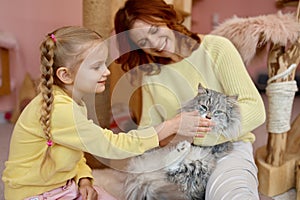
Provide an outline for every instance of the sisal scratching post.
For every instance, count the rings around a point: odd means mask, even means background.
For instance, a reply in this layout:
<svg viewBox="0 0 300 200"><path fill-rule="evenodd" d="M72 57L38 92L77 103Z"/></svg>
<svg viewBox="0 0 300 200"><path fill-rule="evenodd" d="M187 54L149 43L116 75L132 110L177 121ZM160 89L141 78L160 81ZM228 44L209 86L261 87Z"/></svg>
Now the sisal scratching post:
<svg viewBox="0 0 300 200"><path fill-rule="evenodd" d="M300 62L300 37L289 49L285 50L285 47L275 44L272 45L268 59L269 80L266 90L268 96L269 108L267 119L268 139L267 145L258 149L256 153L256 161L258 169L259 191L263 194L269 196L274 196L285 192L294 187L298 187L299 191L299 184L296 184L299 178L295 177L297 164L300 159L300 154L294 150L299 148L299 142L294 140L298 138L299 140L299 129L297 121L299 121L299 117L295 120L291 128L290 123L291 112L295 93L297 90L297 85L295 80L295 75L296 69ZM299 22L300 3L298 4L297 18ZM284 102L284 106L282 106L280 102Z"/></svg>

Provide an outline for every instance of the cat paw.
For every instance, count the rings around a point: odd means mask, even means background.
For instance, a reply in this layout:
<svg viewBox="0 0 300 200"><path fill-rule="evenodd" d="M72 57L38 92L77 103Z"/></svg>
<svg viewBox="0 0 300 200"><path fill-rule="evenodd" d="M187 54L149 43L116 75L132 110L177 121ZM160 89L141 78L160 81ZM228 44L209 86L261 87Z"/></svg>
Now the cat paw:
<svg viewBox="0 0 300 200"><path fill-rule="evenodd" d="M191 144L189 142L185 141L181 142L176 145L176 150L179 152L185 152L190 150L191 146Z"/></svg>
<svg viewBox="0 0 300 200"><path fill-rule="evenodd" d="M182 162L188 154L189 153L191 148L191 144L189 142L185 141L181 142L176 145L176 148L168 153L164 160L165 162L165 166L169 169L167 170L172 170L173 168L177 168L178 164Z"/></svg>

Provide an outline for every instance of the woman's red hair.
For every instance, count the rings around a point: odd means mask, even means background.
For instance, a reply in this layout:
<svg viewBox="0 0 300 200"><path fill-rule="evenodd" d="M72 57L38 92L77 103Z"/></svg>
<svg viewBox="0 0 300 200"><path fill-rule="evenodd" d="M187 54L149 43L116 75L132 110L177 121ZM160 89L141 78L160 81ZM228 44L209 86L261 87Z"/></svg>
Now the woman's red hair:
<svg viewBox="0 0 300 200"><path fill-rule="evenodd" d="M122 65L122 70L128 71L138 66L149 63L153 63L166 64L170 62L170 59L168 58L155 57L147 54L134 43L130 38L128 34L128 30L132 28L133 23L138 19L154 25L164 24L176 32L181 33L181 35L187 36L195 40L200 44L200 39L197 34L190 31L182 24L183 18L177 13L172 5L167 4L162 0L127 0L123 8L119 9L115 16L114 24L120 51L120 57L115 61ZM143 69L151 73L154 71L153 67L155 65L149 65L150 69Z"/></svg>

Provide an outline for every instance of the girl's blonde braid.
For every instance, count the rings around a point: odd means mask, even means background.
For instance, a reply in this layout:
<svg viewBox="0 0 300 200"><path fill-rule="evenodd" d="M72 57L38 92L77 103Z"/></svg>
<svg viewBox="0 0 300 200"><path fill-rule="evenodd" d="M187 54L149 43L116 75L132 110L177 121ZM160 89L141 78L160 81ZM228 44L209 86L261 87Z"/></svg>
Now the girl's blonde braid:
<svg viewBox="0 0 300 200"><path fill-rule="evenodd" d="M56 39L53 33L41 44L40 51L41 49L41 81L39 87L42 96L41 109L41 114L40 121L42 128L47 140L47 149L46 154L43 160L41 165L41 169L42 175L48 174L47 177L52 176L48 173L52 171L49 167L55 167L55 163L51 156L51 147L53 144L51 132L51 117L53 105L54 96L53 95L53 70L54 56L54 52ZM44 166L47 161L47 170Z"/></svg>

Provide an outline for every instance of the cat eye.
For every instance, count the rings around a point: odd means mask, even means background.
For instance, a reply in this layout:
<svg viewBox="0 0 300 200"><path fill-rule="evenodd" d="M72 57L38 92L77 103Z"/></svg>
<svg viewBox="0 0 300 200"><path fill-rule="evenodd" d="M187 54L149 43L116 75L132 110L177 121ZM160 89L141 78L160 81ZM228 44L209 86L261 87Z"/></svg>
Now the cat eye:
<svg viewBox="0 0 300 200"><path fill-rule="evenodd" d="M219 115L224 114L224 112L220 110L216 110L215 112L214 110L214 115L218 116Z"/></svg>
<svg viewBox="0 0 300 200"><path fill-rule="evenodd" d="M200 105L200 109L199 107L200 111L207 111L208 110L207 106L203 105Z"/></svg>

